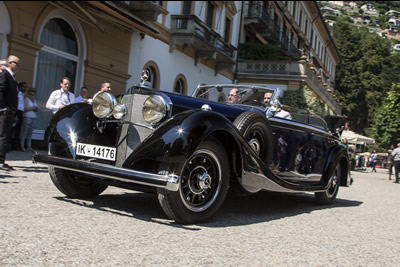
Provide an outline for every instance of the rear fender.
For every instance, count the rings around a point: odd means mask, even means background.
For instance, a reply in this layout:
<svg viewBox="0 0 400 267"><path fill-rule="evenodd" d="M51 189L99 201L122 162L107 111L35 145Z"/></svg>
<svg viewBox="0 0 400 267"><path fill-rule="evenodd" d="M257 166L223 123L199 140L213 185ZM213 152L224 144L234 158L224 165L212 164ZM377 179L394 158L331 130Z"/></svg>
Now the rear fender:
<svg viewBox="0 0 400 267"><path fill-rule="evenodd" d="M340 171L341 169L340 178L341 178L340 182L340 186L348 186L349 184L350 179L349 170L350 170L349 161L346 148L343 145L342 149L341 147L337 147L330 153L330 157L328 159L325 169L324 174L321 181L323 186L327 188L328 188L330 184L330 180L335 170L335 168L338 164L341 166Z"/></svg>

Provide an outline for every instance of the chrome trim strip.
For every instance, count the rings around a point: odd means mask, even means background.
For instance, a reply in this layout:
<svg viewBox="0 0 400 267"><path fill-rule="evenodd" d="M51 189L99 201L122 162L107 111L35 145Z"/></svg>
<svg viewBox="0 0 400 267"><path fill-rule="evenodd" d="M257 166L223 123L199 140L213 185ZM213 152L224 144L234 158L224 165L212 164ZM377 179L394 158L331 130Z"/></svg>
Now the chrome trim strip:
<svg viewBox="0 0 400 267"><path fill-rule="evenodd" d="M83 160L76 160L52 156L44 154L35 154L32 159L34 163L39 163L63 169L98 176L98 177L107 178L124 182L133 183L156 187L160 188L164 188L170 191L178 191L180 179L179 175L171 174L167 174L163 175L139 171L115 167L115 166L99 163L88 162Z"/></svg>
<svg viewBox="0 0 400 267"><path fill-rule="evenodd" d="M291 124L295 126L298 126L321 133L321 134L332 135L330 132L326 131L323 130L317 127L302 123L294 121L284 119L277 117L272 117L268 119L270 120L280 122L285 122L283 123ZM286 128L284 127L278 126L281 128ZM290 128L289 128L287 129L294 130Z"/></svg>

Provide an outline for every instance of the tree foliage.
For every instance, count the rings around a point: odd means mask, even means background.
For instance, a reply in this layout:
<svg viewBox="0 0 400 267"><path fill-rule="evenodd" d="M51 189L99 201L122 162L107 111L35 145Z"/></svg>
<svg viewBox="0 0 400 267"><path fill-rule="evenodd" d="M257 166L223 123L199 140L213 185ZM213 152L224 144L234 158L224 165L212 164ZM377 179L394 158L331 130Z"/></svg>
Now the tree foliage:
<svg viewBox="0 0 400 267"><path fill-rule="evenodd" d="M386 97L382 105L377 113L374 123L374 127L372 129L372 133L379 144L383 147L390 147L391 144L396 144L400 142L400 135L399 131L400 127L400 83L396 83L398 84L394 84L390 91L386 92Z"/></svg>
<svg viewBox="0 0 400 267"><path fill-rule="evenodd" d="M392 41L379 37L376 33L371 33L365 28L358 28L350 24L345 19L339 19L335 25L335 36L339 53L341 57L341 63L337 66L336 79L336 89L343 102L343 109L342 113L347 116L350 123L350 128L355 131L362 134L369 133L377 133L374 128L374 123L383 101L389 90L390 91L393 83L399 82L400 60L400 55L391 53Z"/></svg>

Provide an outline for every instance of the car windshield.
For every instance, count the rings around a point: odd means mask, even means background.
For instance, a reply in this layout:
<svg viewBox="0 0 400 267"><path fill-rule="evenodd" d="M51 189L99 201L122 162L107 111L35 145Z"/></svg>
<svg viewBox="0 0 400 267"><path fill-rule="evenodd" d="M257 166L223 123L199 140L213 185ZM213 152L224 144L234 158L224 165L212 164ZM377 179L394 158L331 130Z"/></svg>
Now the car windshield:
<svg viewBox="0 0 400 267"><path fill-rule="evenodd" d="M249 105L258 107L264 110L269 106L270 106L282 97L283 91L279 89L275 89L259 86L240 85L230 84L223 85L222 83L218 85L204 85L198 86L192 96L198 98L205 99L211 101L233 105ZM281 112L277 112L272 116L284 119L314 126L324 130L328 130L326 121L322 118L316 115L301 109L284 105L284 103L279 103Z"/></svg>
<svg viewBox="0 0 400 267"><path fill-rule="evenodd" d="M193 97L205 99L216 102L231 104L240 104L256 106L260 107L265 108L267 103L275 97L274 95L279 94L279 90L264 87L254 86L236 85L208 85L198 86L193 95Z"/></svg>

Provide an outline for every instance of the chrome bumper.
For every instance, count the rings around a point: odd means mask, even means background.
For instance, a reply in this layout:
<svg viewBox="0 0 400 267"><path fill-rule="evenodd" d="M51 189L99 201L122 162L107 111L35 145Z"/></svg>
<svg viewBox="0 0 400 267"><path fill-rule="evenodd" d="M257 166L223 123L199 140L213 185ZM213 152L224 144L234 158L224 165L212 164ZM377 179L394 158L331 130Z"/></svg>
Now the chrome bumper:
<svg viewBox="0 0 400 267"><path fill-rule="evenodd" d="M81 160L76 160L52 156L44 154L35 154L32 159L34 163L40 163L58 168L84 173L97 176L100 179L111 179L124 182L139 184L156 187L164 188L170 191L177 191L179 187L179 176L173 174L163 175L144 172L121 168L105 164L89 162Z"/></svg>

